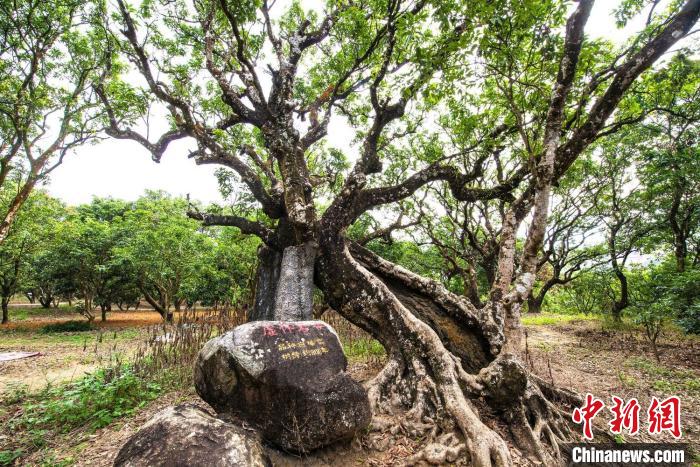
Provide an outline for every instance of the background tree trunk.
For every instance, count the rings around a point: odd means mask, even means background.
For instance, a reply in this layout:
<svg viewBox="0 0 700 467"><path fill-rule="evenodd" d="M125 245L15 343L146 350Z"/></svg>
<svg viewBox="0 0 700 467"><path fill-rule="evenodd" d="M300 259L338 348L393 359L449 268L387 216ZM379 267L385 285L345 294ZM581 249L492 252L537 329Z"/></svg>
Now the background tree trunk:
<svg viewBox="0 0 700 467"><path fill-rule="evenodd" d="M621 322L622 318L622 313L629 305L629 293L627 277L621 269L616 268L614 272L620 284L620 298L614 301L612 311L613 318L615 322Z"/></svg>
<svg viewBox="0 0 700 467"><path fill-rule="evenodd" d="M2 324L5 324L9 322L9 309L8 304L9 306L10 297L3 296L1 301L2 307Z"/></svg>
<svg viewBox="0 0 700 467"><path fill-rule="evenodd" d="M542 304L543 300L539 293L536 295L532 295L528 298L527 302L528 306L528 313L541 313Z"/></svg>

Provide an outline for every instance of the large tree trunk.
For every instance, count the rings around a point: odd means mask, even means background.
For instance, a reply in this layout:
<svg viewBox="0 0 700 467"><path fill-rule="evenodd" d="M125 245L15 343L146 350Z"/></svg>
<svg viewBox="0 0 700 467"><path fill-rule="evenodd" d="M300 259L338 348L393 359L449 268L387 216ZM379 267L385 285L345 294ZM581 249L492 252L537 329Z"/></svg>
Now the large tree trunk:
<svg viewBox="0 0 700 467"><path fill-rule="evenodd" d="M675 241L675 250L676 264L677 272L685 272L687 253L688 255L687 248L686 239L681 236L676 236Z"/></svg>
<svg viewBox="0 0 700 467"><path fill-rule="evenodd" d="M275 298L274 319L284 321L300 321L313 319L313 293L314 267L317 245L313 242L305 242L304 244L285 248L282 258Z"/></svg>
<svg viewBox="0 0 700 467"><path fill-rule="evenodd" d="M265 320L280 320L285 321L308 320L313 318L313 297L314 267L317 245L313 242L306 242L300 245L287 246L282 252L266 246L260 248L258 252L258 266L257 271L254 310L249 314L248 321Z"/></svg>
<svg viewBox="0 0 700 467"><path fill-rule="evenodd" d="M528 305L528 313L541 313L542 307L546 294L556 285L565 283L565 281L558 279L554 277L544 283L536 295L533 290L527 301Z"/></svg>
<svg viewBox="0 0 700 467"><path fill-rule="evenodd" d="M156 300L156 299L147 292L145 288L141 288L141 292L148 303L152 306L154 310L158 312L164 321L169 322L169 323L173 321L173 314L169 309L168 305Z"/></svg>
<svg viewBox="0 0 700 467"><path fill-rule="evenodd" d="M50 308L52 304L53 298L51 294L46 294L48 295L39 295L38 299L42 307L43 308L48 309Z"/></svg>

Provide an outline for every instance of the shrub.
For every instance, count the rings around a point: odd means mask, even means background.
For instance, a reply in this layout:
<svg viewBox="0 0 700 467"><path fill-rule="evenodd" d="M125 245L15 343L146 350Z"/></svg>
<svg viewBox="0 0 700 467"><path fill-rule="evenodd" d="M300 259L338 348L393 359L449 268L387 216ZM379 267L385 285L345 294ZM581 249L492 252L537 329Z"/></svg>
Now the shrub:
<svg viewBox="0 0 700 467"><path fill-rule="evenodd" d="M80 321L67 321L65 322L53 323L42 327L40 330L41 333L46 334L54 333L71 332L82 332L94 330L90 322Z"/></svg>
<svg viewBox="0 0 700 467"><path fill-rule="evenodd" d="M591 271L583 273L573 281L563 286L556 288L546 296L545 307L553 312L567 314L598 314L610 309L611 299L611 278L605 271Z"/></svg>

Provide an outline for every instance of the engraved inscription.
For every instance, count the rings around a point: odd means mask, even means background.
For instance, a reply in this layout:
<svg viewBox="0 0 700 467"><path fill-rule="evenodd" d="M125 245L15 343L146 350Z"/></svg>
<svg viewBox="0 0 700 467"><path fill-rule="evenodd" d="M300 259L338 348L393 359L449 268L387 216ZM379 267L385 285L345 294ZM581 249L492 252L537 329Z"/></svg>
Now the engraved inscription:
<svg viewBox="0 0 700 467"><path fill-rule="evenodd" d="M314 339L306 339L296 342L283 342L277 344L277 349L280 353L280 358L283 360L295 360L300 358L316 356L322 355L329 352L323 339L319 338Z"/></svg>

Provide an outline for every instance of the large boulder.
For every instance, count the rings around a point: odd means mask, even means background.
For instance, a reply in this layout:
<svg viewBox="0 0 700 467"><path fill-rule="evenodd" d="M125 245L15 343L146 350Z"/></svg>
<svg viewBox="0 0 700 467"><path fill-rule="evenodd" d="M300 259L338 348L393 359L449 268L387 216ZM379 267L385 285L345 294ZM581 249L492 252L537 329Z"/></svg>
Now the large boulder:
<svg viewBox="0 0 700 467"><path fill-rule="evenodd" d="M306 452L353 436L369 424L371 416L368 398L365 389L346 374L347 361L337 336L331 327L322 321L299 321L295 322L259 321L242 325L230 332L209 341L201 351L195 367L195 386L199 395L220 413L228 414L241 418L259 430L264 439L282 449L297 452Z"/></svg>
<svg viewBox="0 0 700 467"><path fill-rule="evenodd" d="M118 467L162 466L175 467L263 467L271 465L264 452L257 434L214 417L194 405L187 404L167 408L158 413L124 444L113 463Z"/></svg>

